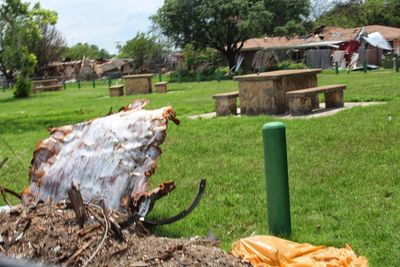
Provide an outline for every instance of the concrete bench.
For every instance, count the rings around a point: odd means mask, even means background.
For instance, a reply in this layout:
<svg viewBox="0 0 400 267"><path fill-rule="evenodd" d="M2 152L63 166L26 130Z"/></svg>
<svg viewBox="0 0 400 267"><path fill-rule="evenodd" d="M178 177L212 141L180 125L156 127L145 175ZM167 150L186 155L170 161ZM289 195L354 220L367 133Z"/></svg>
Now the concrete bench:
<svg viewBox="0 0 400 267"><path fill-rule="evenodd" d="M236 101L239 96L239 92L237 90L236 92L232 92L226 93L216 94L212 96L215 101L215 105L216 115L219 116L226 116L230 114L235 115L237 115L237 105Z"/></svg>
<svg viewBox="0 0 400 267"><path fill-rule="evenodd" d="M289 112L294 115L301 114L306 114L311 112L313 108L312 102L312 98L321 93L324 93L325 97L325 107L330 108L343 107L344 103L343 90L346 89L346 85L341 84L339 85L332 85L310 88L298 90L290 91L286 93L289 108Z"/></svg>
<svg viewBox="0 0 400 267"><path fill-rule="evenodd" d="M167 82L157 82L156 84L155 82L155 87L157 92L160 93L166 93L167 91Z"/></svg>
<svg viewBox="0 0 400 267"><path fill-rule="evenodd" d="M113 85L115 86L110 86L109 89L109 93L110 97L116 97L123 96L124 94L124 89L123 91L124 85Z"/></svg>

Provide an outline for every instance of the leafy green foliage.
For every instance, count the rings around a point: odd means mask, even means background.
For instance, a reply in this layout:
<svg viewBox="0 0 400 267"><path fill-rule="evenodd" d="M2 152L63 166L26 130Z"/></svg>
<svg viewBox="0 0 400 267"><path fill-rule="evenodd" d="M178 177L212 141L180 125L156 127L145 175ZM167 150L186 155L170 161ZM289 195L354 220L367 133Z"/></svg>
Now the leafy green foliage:
<svg viewBox="0 0 400 267"><path fill-rule="evenodd" d="M24 97L29 96L30 88L28 78L33 73L36 62L36 57L29 49L28 44L41 38L40 24L54 24L57 20L57 14L53 11L42 9L39 3L35 4L30 10L29 3L23 3L19 0L4 0L0 6L0 68L7 78L12 79L18 72L18 76L15 95L17 97Z"/></svg>
<svg viewBox="0 0 400 267"><path fill-rule="evenodd" d="M62 60L62 56L65 52L67 48L66 43L60 32L58 32L54 26L49 24L40 24L40 38L35 40L31 40L27 45L29 50L35 55L37 59L37 63L34 70L34 76L41 77L45 75L48 65L48 63Z"/></svg>
<svg viewBox="0 0 400 267"><path fill-rule="evenodd" d="M121 48L121 52L119 57L124 58L130 58L134 59L134 63L139 69L146 65L147 67L154 68L158 64L162 63L167 53L166 49L167 49L166 45L160 41L154 36L150 36L143 33L137 33L135 37L124 44Z"/></svg>
<svg viewBox="0 0 400 267"><path fill-rule="evenodd" d="M278 69L282 70L291 69L305 69L308 67L303 63L298 63L290 61L286 60L288 61L284 61L279 64Z"/></svg>
<svg viewBox="0 0 400 267"><path fill-rule="evenodd" d="M71 47L67 48L63 56L67 59L74 60L79 60L83 59L83 57L91 59L98 59L102 58L106 59L111 57L111 55L104 49L100 49L95 45L91 45L87 43L77 43L77 44Z"/></svg>
<svg viewBox="0 0 400 267"><path fill-rule="evenodd" d="M215 49L208 48L200 50L196 50L192 44L187 44L184 48L183 53L185 61L184 64L185 64L184 68L185 68L189 71L194 71L198 69L202 65L206 65L215 68L222 65L224 65L227 63L225 61Z"/></svg>
<svg viewBox="0 0 400 267"><path fill-rule="evenodd" d="M279 36L284 36L290 38L292 38L301 34L303 34L305 33L305 29L304 28L300 23L296 23L294 20L290 20L283 26L279 26L274 29L275 34Z"/></svg>
<svg viewBox="0 0 400 267"><path fill-rule="evenodd" d="M183 47L189 43L193 44L196 49L210 47L215 49L223 54L227 59L230 67L235 66L235 57L238 52L243 47L243 42L252 37L254 37L263 33L266 25L270 23L272 16L270 12L264 7L264 2L259 0L215 0L211 1L191 0L166 0L164 4L152 18L153 22L161 28L161 32L173 40L177 46Z"/></svg>
<svg viewBox="0 0 400 267"><path fill-rule="evenodd" d="M344 27L355 27L365 25L373 25L375 24L396 27L400 27L400 18L398 15L400 11L400 2L397 0L369 0L365 1L359 0L347 0L349 1L335 3L333 7L319 17L316 21L316 25L324 25Z"/></svg>
<svg viewBox="0 0 400 267"><path fill-rule="evenodd" d="M28 97L31 93L31 81L28 79L26 79L21 76L20 75L17 79L15 86L14 96L18 98Z"/></svg>
<svg viewBox="0 0 400 267"><path fill-rule="evenodd" d="M323 25L345 27L356 27L364 24L363 12L362 11L363 2L360 0L349 0L351 1L341 2L335 3L332 8L331 8L316 20L316 25Z"/></svg>
<svg viewBox="0 0 400 267"><path fill-rule="evenodd" d="M293 37L304 33L307 20L306 18L310 15L310 0L286 0L282 1L276 0L264 0L265 8L273 15L271 22L266 26L265 33L269 35L273 34L279 36Z"/></svg>
<svg viewBox="0 0 400 267"><path fill-rule="evenodd" d="M389 26L396 27L400 27L400 1L396 0L367 0L363 6L363 13L365 17L366 24L376 24Z"/></svg>

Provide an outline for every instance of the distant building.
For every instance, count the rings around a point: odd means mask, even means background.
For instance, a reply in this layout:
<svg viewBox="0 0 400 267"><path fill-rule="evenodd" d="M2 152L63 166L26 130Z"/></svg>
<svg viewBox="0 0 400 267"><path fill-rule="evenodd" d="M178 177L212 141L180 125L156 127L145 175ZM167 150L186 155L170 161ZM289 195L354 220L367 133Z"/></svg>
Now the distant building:
<svg viewBox="0 0 400 267"><path fill-rule="evenodd" d="M303 61L310 67L317 68L328 68L332 67L334 61L338 61L339 65L343 67L349 67L352 63L355 67L359 62L363 60L365 55L369 64L378 65L382 65L383 55L388 52L400 54L400 28L377 25L369 25L369 26L346 29L337 27L321 27L314 32L303 38L298 37L289 39L285 37L276 37L254 38L246 41L241 51L243 58L242 69L249 70L264 67L268 68L271 64L275 64L284 60ZM389 44L389 46L385 45L380 46L375 44L375 40L379 39L380 34ZM367 44L364 52L363 44Z"/></svg>
<svg viewBox="0 0 400 267"><path fill-rule="evenodd" d="M57 62L53 62L49 63L48 68L48 72L49 76L56 76L61 77L62 81L73 80L73 79L78 80L79 78L79 74L81 67L82 63L81 59L77 61Z"/></svg>
<svg viewBox="0 0 400 267"><path fill-rule="evenodd" d="M113 58L107 62L95 66L94 69L98 77L99 76L105 76L120 77L120 76L134 73L134 60L132 59L125 59Z"/></svg>

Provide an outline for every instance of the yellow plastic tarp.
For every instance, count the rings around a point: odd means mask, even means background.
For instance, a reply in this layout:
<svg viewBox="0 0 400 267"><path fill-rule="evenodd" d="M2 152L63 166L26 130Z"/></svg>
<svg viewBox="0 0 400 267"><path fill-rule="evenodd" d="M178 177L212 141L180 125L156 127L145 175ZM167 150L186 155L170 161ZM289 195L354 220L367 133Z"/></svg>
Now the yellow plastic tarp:
<svg viewBox="0 0 400 267"><path fill-rule="evenodd" d="M306 243L301 244L272 236L252 236L252 237L241 239L233 244L232 255L252 264L253 266L262 267L367 267L368 263L367 259L361 256L357 256L349 245L344 248L339 248L320 246L316 246Z"/></svg>

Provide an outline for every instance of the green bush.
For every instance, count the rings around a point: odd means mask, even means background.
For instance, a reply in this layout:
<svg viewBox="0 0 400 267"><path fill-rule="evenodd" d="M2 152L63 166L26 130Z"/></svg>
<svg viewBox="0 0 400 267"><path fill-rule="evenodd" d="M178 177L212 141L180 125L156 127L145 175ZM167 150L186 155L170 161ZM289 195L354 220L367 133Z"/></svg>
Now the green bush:
<svg viewBox="0 0 400 267"><path fill-rule="evenodd" d="M291 61L287 60L282 62L278 65L278 69L280 70L293 69L304 69L308 67L303 63L298 63Z"/></svg>
<svg viewBox="0 0 400 267"><path fill-rule="evenodd" d="M14 92L14 96L18 98L23 97L29 97L31 92L31 81L28 79L24 78L21 76L20 75L17 79L15 86L16 90Z"/></svg>
<svg viewBox="0 0 400 267"><path fill-rule="evenodd" d="M193 71L183 70L181 71L177 70L171 72L169 81L172 82L179 82L179 72L181 76L180 82L192 82L197 81L197 72ZM215 80L215 78L216 80L213 69L211 72L210 70L206 68L203 72L200 73L200 80L203 81L208 81Z"/></svg>

